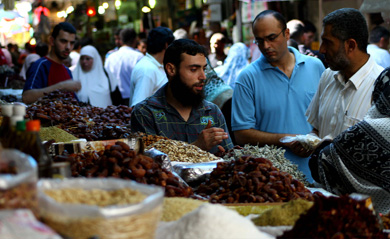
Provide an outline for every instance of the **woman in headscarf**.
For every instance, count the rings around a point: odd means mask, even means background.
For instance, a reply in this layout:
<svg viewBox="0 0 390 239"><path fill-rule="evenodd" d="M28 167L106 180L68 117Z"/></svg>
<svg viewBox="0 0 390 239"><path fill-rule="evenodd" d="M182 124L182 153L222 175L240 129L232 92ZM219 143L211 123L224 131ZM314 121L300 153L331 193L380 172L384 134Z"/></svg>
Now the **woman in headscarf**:
<svg viewBox="0 0 390 239"><path fill-rule="evenodd" d="M93 106L105 108L107 106L112 104L110 93L116 88L117 82L114 77L104 70L101 58L96 48L90 45L87 45L82 48L80 52L80 59L75 69L72 71L73 79L81 82L81 90L77 92L77 96L80 101L83 102L89 103Z"/></svg>
<svg viewBox="0 0 390 239"><path fill-rule="evenodd" d="M242 69L246 67L249 63L248 58L249 60L250 53L249 49L244 43L238 42L233 44L229 51L227 56L225 60L224 59L224 64L215 68L214 69L217 74L223 81L234 89L236 79Z"/></svg>
<svg viewBox="0 0 390 239"><path fill-rule="evenodd" d="M347 194L355 192L371 196L374 208L379 212L384 213L390 213L390 68L386 68L380 75L375 83L372 97L373 105L367 113L364 120L351 127L339 135L328 145L324 148L316 150L309 162L313 178L322 184L325 189L336 194Z"/></svg>

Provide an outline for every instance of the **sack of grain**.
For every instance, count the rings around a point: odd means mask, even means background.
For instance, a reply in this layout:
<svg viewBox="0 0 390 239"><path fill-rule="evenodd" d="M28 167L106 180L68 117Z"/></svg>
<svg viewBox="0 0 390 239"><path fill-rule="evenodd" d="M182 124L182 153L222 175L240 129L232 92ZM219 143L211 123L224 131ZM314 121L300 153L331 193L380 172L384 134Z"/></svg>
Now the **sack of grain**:
<svg viewBox="0 0 390 239"><path fill-rule="evenodd" d="M128 180L115 179L111 178L99 179L77 179L54 180L41 180L38 184L38 198L40 209L40 215L45 223L60 234L71 238L86 239L96 235L101 239L117 239L122 238L133 239L150 239L154 238L157 224L161 217L163 197L163 189L159 187L141 184Z"/></svg>

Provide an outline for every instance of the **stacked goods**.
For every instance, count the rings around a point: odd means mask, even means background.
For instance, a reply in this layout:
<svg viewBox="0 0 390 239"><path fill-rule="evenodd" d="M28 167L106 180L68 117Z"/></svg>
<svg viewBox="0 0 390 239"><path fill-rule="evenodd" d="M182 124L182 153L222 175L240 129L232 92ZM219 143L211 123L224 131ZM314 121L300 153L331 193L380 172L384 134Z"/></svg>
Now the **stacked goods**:
<svg viewBox="0 0 390 239"><path fill-rule="evenodd" d="M304 214L297 220L294 226L290 231L286 231L283 235L277 238L341 238L345 239L352 238L389 238L389 236L382 232L378 221L372 210L368 209L365 201L354 200L348 196L334 197L323 197L315 197L314 205Z"/></svg>
<svg viewBox="0 0 390 239"><path fill-rule="evenodd" d="M274 167L278 168L281 171L287 172L294 178L298 180L308 186L309 184L306 179L304 174L299 170L297 165L292 163L291 161L285 158L284 153L285 155L285 149L274 146L270 146L266 145L262 147L246 144L244 147L236 146L232 149L224 153L223 158L226 160L237 159L245 155L250 155L257 158L265 158L271 161Z"/></svg>
<svg viewBox="0 0 390 239"><path fill-rule="evenodd" d="M56 125L78 138L84 138L89 141L100 140L124 138L128 137L130 134L130 130L127 126L130 124L131 108L123 105L117 106L109 106L105 109L83 104L74 99L72 93L60 91L55 91L45 96L33 104L27 107L26 113L26 118L41 120L42 124L51 126Z"/></svg>
<svg viewBox="0 0 390 239"><path fill-rule="evenodd" d="M54 159L55 162L65 161L70 163L72 174L75 177L112 177L135 180L140 183L148 184L152 184L164 187L166 196L173 197L173 196L188 197L192 194L192 190L190 187L186 186L175 176L169 171L160 165L151 158L141 154L137 154L125 143L118 141L116 143L105 150L97 151L89 151L82 153L56 156Z"/></svg>
<svg viewBox="0 0 390 239"><path fill-rule="evenodd" d="M162 139L153 144L149 145L146 149L154 148L168 155L171 161L184 162L198 163L207 162L215 160L219 160L219 158L212 154L201 149L197 146L180 141L165 139L167 140Z"/></svg>
<svg viewBox="0 0 390 239"><path fill-rule="evenodd" d="M68 238L88 239L97 237L101 239L149 239L154 238L155 230L162 211L162 204L163 192L162 188L139 184L132 181L116 179L69 179L65 180L41 180L38 187L39 191L39 196L40 214L43 222L60 234Z"/></svg>
<svg viewBox="0 0 390 239"><path fill-rule="evenodd" d="M286 202L294 199L301 198L311 201L313 200L313 195L302 183L295 179L288 173L280 171L272 165L270 161L264 158L255 158L251 156L243 156L241 158L227 162L219 162L214 170L210 174L210 178L201 184L195 192L201 196L208 198L211 203L252 203L275 202Z"/></svg>

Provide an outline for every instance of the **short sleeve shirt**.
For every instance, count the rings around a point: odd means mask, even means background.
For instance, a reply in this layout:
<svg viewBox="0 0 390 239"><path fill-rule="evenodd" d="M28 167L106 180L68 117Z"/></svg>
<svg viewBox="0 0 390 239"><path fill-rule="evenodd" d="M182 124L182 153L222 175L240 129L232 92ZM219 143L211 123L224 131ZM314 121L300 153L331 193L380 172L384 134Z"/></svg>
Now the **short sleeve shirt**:
<svg viewBox="0 0 390 239"><path fill-rule="evenodd" d="M24 88L24 91L32 89L39 89L47 87L58 83L67 80L72 79L72 75L70 70L62 64L57 63L47 57L42 57L33 63L29 68L26 74L26 80Z"/></svg>

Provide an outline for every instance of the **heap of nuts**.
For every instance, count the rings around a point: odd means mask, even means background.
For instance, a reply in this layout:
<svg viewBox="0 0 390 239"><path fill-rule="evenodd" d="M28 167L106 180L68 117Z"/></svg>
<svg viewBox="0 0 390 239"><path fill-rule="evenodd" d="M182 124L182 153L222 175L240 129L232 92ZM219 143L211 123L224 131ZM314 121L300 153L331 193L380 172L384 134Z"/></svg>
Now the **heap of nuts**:
<svg viewBox="0 0 390 239"><path fill-rule="evenodd" d="M312 193L300 182L287 173L280 171L272 165L270 161L264 158L255 158L251 156L243 156L236 160L217 163L217 167L210 173L210 177L197 188L195 192L199 195L208 198L211 203L252 203L275 202L286 202L295 199L300 198L312 201L313 197Z"/></svg>
<svg viewBox="0 0 390 239"><path fill-rule="evenodd" d="M180 141L176 140L162 139L155 143L148 146L146 149L154 148L168 155L171 161L184 162L198 163L207 162L221 159L214 155L201 149L197 146Z"/></svg>
<svg viewBox="0 0 390 239"><path fill-rule="evenodd" d="M151 135L143 135L142 138L143 144L144 142L145 147L149 147L148 146L153 144L160 140L167 140L168 138L163 136Z"/></svg>
<svg viewBox="0 0 390 239"><path fill-rule="evenodd" d="M35 119L40 119L42 124L46 126L58 125L67 132L79 138L84 138L89 141L125 138L130 135L130 128L126 127L130 124L131 108L123 105L117 106L109 106L105 108L94 107L77 101L70 92L59 91L55 91L48 94L33 104L27 107L26 112L26 118Z"/></svg>
<svg viewBox="0 0 390 239"><path fill-rule="evenodd" d="M345 195L338 197L329 197L321 196L315 197L314 205L304 214L297 220L293 228L277 238L328 238L337 239L360 238L389 238L389 234L382 232L379 221L373 213L373 211L367 208L364 200L358 201Z"/></svg>
<svg viewBox="0 0 390 239"><path fill-rule="evenodd" d="M76 177L80 176L89 177L114 177L134 180L140 183L148 184L152 184L165 187L165 195L169 197L188 197L193 194L192 189L180 182L178 178L151 158L141 154L137 154L124 142L117 141L115 145L109 146L107 149L99 151L88 151L83 153L55 156L54 161L59 162L70 162L71 166L72 176Z"/></svg>

